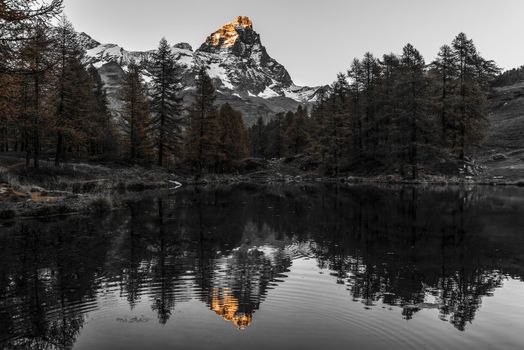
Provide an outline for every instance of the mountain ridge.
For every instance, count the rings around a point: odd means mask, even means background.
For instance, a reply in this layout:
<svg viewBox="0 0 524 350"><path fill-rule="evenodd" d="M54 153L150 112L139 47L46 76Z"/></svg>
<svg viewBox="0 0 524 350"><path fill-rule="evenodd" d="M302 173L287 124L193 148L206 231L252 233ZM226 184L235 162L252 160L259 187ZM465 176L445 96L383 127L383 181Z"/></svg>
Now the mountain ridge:
<svg viewBox="0 0 524 350"><path fill-rule="evenodd" d="M300 105L311 105L316 101L318 92L324 86L312 87L295 85L286 68L268 54L260 39L260 35L253 28L253 23L247 16L238 16L235 20L224 25L209 35L201 46L195 51L188 43L177 43L171 47L178 64L182 67L182 79L186 101L190 103L197 68L204 64L217 89L217 103L228 103L243 113L247 125L252 125L260 116L267 120L274 114L295 109ZM104 82L108 88L108 95L112 109L118 113L120 104L118 100L118 87L131 60L138 62L147 62L156 50L140 51L129 51L116 44L102 44L85 33L79 33L80 43L86 51L85 65L92 65L98 69ZM144 79L147 84L151 80L146 67L144 71ZM115 63L121 68L120 73Z"/></svg>

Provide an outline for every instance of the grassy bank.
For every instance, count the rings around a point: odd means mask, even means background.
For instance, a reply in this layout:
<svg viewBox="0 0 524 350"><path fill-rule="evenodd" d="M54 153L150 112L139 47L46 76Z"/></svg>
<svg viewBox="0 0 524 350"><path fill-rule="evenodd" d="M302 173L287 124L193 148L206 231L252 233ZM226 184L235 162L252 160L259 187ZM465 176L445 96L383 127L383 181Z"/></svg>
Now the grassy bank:
<svg viewBox="0 0 524 350"><path fill-rule="evenodd" d="M483 159L482 170L477 175L447 176L421 171L418 179L414 181L402 177L397 174L347 174L336 177L328 177L321 175L316 171L307 171L284 159L278 160L260 161L250 169L232 174L208 174L196 177L188 173L171 173L162 168L120 164L68 163L57 168L50 162L42 161L40 169L26 168L24 159L16 156L0 156L0 221L12 220L17 218L62 215L77 213L101 213L124 207L125 199L149 190L163 190L184 185L198 185L252 183L304 183L323 182L355 184L440 185L507 185L524 186L524 176L518 172L501 172L501 166L509 161L504 157L490 157Z"/></svg>
<svg viewBox="0 0 524 350"><path fill-rule="evenodd" d="M0 160L0 220L7 220L22 217L49 216L85 212L98 212L107 211L122 207L122 198L130 194L146 190L168 187L170 175L164 169L112 164L100 164L78 163L66 164L57 168L50 162L42 161L39 169L25 168L25 162L22 158L2 156Z"/></svg>

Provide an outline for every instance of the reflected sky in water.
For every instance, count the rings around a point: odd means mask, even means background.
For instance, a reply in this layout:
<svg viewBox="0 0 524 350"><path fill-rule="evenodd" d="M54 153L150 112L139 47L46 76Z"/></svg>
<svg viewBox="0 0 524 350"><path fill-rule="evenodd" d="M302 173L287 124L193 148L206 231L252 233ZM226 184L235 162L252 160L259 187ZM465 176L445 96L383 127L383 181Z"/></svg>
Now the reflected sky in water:
<svg viewBox="0 0 524 350"><path fill-rule="evenodd" d="M299 186L272 185L266 186L242 185L202 189L188 188L176 193L155 194L127 204L127 209L99 217L75 217L13 223L0 228L0 347L8 349L215 349L236 347L288 349L347 348L373 349L468 348L524 348L524 339L520 334L524 326L524 232L524 190L516 188L447 188Z"/></svg>

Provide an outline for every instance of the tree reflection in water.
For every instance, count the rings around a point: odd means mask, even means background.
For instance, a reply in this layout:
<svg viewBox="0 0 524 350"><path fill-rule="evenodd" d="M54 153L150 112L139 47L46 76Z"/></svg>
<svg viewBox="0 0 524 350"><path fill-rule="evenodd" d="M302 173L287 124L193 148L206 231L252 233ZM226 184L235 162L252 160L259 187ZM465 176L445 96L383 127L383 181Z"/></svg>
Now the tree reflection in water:
<svg viewBox="0 0 524 350"><path fill-rule="evenodd" d="M263 186L245 185L231 188L189 189L170 195L155 196L128 203L128 210L101 217L81 217L17 223L0 229L0 337L5 348L43 349L70 349L81 332L88 312L101 308L100 298L114 293L128 301L130 309L147 300L162 326L167 324L178 304L194 299L200 300L213 312L239 329L248 327L271 289L284 282L295 258L306 255L317 260L319 267L330 271L336 283L345 285L352 299L369 308L382 304L401 307L403 318L412 319L420 309L438 308L440 317L462 331L473 321L484 297L492 295L508 276L521 279L524 273L524 237L519 233L524 224L520 211L524 195L518 194L506 201L508 194L499 190L446 188L431 189L408 187L394 188L316 186Z"/></svg>

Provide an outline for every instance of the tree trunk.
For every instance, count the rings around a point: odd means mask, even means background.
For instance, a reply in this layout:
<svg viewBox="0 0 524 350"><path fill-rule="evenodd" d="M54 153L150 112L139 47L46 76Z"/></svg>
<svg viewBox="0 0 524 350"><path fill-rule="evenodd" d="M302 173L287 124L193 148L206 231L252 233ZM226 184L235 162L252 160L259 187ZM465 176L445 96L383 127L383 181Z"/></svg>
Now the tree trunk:
<svg viewBox="0 0 524 350"><path fill-rule="evenodd" d="M158 166L161 167L163 166L164 152L164 130L165 118L163 114L160 119L160 123L159 140L158 160Z"/></svg>
<svg viewBox="0 0 524 350"><path fill-rule="evenodd" d="M59 167L60 163L60 157L62 156L63 138L62 134L59 133L58 137L57 138L57 142L55 156L55 167Z"/></svg>
<svg viewBox="0 0 524 350"><path fill-rule="evenodd" d="M34 158L33 156L34 162L34 168L38 169L39 167L39 138L38 131L35 131L34 135L33 144Z"/></svg>

